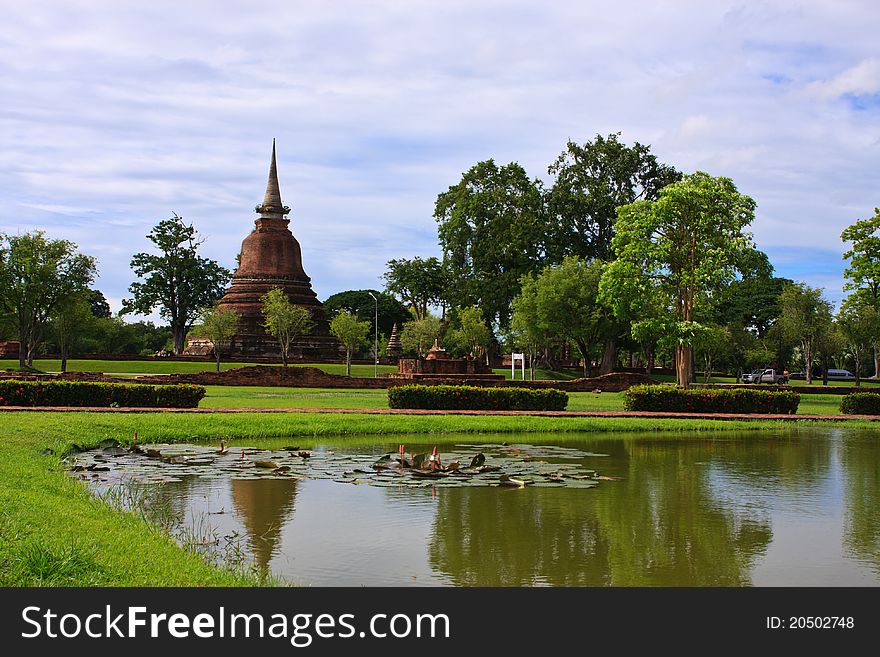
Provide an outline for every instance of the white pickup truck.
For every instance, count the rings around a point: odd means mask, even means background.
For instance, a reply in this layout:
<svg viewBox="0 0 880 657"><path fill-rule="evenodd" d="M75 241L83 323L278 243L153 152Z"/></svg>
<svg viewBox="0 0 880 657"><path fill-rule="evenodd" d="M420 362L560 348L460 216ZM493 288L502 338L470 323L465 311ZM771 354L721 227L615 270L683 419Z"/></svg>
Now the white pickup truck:
<svg viewBox="0 0 880 657"><path fill-rule="evenodd" d="M742 379L743 383L768 384L784 384L788 382L788 377L780 373L773 369L758 369L751 373L743 374Z"/></svg>

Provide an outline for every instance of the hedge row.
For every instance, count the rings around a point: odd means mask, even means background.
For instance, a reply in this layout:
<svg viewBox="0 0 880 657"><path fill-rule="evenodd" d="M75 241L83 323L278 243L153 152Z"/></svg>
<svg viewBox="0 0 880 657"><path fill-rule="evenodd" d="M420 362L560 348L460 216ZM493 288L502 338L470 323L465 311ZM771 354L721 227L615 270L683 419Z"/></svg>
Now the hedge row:
<svg viewBox="0 0 880 657"><path fill-rule="evenodd" d="M773 391L738 389L713 389L699 388L683 389L667 385L643 385L629 388L624 394L624 409L634 411L699 412L724 413L780 414L795 414L801 397L798 393L789 391Z"/></svg>
<svg viewBox="0 0 880 657"><path fill-rule="evenodd" d="M189 384L161 385L128 384L70 381L23 381L22 380L0 380L0 406L128 407L195 408L207 392L204 387Z"/></svg>
<svg viewBox="0 0 880 657"><path fill-rule="evenodd" d="M488 387L445 385L406 385L388 388L389 407L403 409L464 410L565 410L568 400L568 393L555 389L531 389L515 387Z"/></svg>
<svg viewBox="0 0 880 657"><path fill-rule="evenodd" d="M880 394L867 392L865 393L851 393L844 396L841 401L840 410L841 414L870 415L880 415Z"/></svg>

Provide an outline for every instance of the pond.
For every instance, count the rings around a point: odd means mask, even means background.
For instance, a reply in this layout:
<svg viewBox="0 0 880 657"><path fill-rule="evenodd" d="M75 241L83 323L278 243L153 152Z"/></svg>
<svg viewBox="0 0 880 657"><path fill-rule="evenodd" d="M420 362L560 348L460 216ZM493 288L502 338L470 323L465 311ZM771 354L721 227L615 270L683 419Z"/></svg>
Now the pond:
<svg viewBox="0 0 880 657"><path fill-rule="evenodd" d="M483 444L479 437L406 438L405 457L437 447L445 465L456 455L465 469L478 452L499 469L469 477L417 478L406 473L377 471L371 466L386 453L396 457L402 438L352 446L343 439L290 446L289 440L234 445L225 456L216 455L217 446L158 446L161 457L104 454L82 453L75 458L94 491L133 500L161 514L167 524L221 561L248 563L298 585L347 586L880 586L880 436L877 432L834 429L727 434L525 435L502 437L510 445ZM505 475L525 486L500 484Z"/></svg>

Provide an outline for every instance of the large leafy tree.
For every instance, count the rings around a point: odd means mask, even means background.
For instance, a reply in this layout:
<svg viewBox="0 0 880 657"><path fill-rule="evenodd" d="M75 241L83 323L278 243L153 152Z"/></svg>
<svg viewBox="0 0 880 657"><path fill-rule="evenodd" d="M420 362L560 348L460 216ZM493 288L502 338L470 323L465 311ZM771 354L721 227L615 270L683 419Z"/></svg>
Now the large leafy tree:
<svg viewBox="0 0 880 657"><path fill-rule="evenodd" d="M451 278L449 290L451 301L458 307L479 306L491 321L497 321L504 330L509 324L512 299L519 293L521 276L539 270L546 262L546 242L549 230L543 206L543 196L540 183L529 179L524 169L516 162L499 167L492 159L478 163L464 174L460 182L437 197L434 216L438 223L438 234L448 272Z"/></svg>
<svg viewBox="0 0 880 657"><path fill-rule="evenodd" d="M376 313L378 309L378 326L380 334L389 335L395 323L401 325L414 317L403 304L391 295L374 290L348 290L331 295L323 304L324 311L330 319L342 312L347 312L355 315L358 320L367 322L372 327L376 319ZM370 293L374 294L376 298L371 297Z"/></svg>
<svg viewBox="0 0 880 657"><path fill-rule="evenodd" d="M310 313L305 307L293 304L283 290L279 288L274 288L261 296L262 312L266 331L278 341L284 367L288 365L290 348L298 337L308 333L314 324Z"/></svg>
<svg viewBox="0 0 880 657"><path fill-rule="evenodd" d="M371 322L358 320L357 315L346 311L341 311L330 321L330 332L337 337L345 349L346 359L346 375L351 377L351 362L353 353L363 346L372 327Z"/></svg>
<svg viewBox="0 0 880 657"><path fill-rule="evenodd" d="M20 347L19 363L21 367L32 366L35 353L43 339L46 326L50 317L61 302L85 290L96 274L96 260L92 257L77 253L77 246L70 241L49 239L42 230L15 236L0 235L0 315L4 315L17 331Z"/></svg>
<svg viewBox="0 0 880 657"><path fill-rule="evenodd" d="M880 209L876 208L873 217L857 221L842 232L841 240L851 243L851 248L843 254L843 258L849 260L849 265L844 272L847 282L844 287L845 290L859 292L861 304L870 304L880 313ZM878 343L875 339L872 345L874 353L874 378L880 377L880 353L878 353Z"/></svg>
<svg viewBox="0 0 880 657"><path fill-rule="evenodd" d="M581 145L569 140L566 148L548 170L555 178L547 199L549 211L556 225L551 250L556 261L564 255L574 255L587 259L596 258L607 261L613 258L612 241L618 207L640 200L656 200L662 187L680 179L680 174L672 167L659 163L648 146L637 142L631 147L619 141L620 133L613 133L604 138L601 134Z"/></svg>
<svg viewBox="0 0 880 657"><path fill-rule="evenodd" d="M387 270L383 275L387 292L398 296L407 305L417 320L426 319L431 306L441 306L445 310L448 298L449 280L448 274L442 263L435 257L425 258L416 257L411 259L394 259L387 262ZM401 323L410 317L394 321Z"/></svg>
<svg viewBox="0 0 880 657"><path fill-rule="evenodd" d="M135 313L147 315L158 307L161 316L168 321L172 330L174 354L181 354L184 348L186 334L200 314L203 308L212 306L222 295L231 275L229 271L214 261L197 255L197 250L203 242L193 226L175 213L172 218L160 221L147 236L158 250L160 254L138 253L132 258L131 266L136 275L145 280L132 283L129 288L132 298L123 300L122 314Z"/></svg>
<svg viewBox="0 0 880 657"><path fill-rule="evenodd" d="M745 250L752 247L751 236L744 230L754 219L755 203L750 197L740 194L732 180L697 172L663 188L657 201L642 200L619 208L615 236L612 243L617 259L609 265L602 280L602 297L613 306L620 317L632 317L638 314L638 308L653 298L670 299L676 341L675 352L677 383L686 388L693 378L691 342L694 335L695 311L698 303L707 303L710 294L733 280L738 259Z"/></svg>
<svg viewBox="0 0 880 657"><path fill-rule="evenodd" d="M821 289L809 287L802 282L785 286L780 298L782 312L779 321L781 329L785 335L801 344L805 365L806 384L812 384L812 367L816 348L825 341L832 329L832 308L830 302L824 298Z"/></svg>
<svg viewBox="0 0 880 657"><path fill-rule="evenodd" d="M599 285L604 266L600 261L585 261L575 256L568 256L559 265L547 267L536 276L528 275L523 277L520 297L515 302L515 307L521 312L531 312L537 334L543 333L553 339L565 339L575 344L583 360L584 376L588 374L589 363L602 352L604 341L610 332L617 330L610 308L599 301Z"/></svg>

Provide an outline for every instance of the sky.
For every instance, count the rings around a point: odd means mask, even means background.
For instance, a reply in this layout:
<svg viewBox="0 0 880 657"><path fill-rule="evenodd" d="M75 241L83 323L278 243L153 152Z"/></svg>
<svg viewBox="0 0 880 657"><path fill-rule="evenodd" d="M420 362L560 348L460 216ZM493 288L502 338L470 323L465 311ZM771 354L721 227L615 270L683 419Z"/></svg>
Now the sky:
<svg viewBox="0 0 880 657"><path fill-rule="evenodd" d="M320 299L346 289L381 288L385 263L392 258L440 255L433 211L436 198L478 161L519 162L531 176L550 182L547 168L567 145L620 131L623 143L648 143L659 160L684 171L726 176L757 203L753 237L781 275L819 287L836 303L843 297L842 230L879 206L878 177L880 150L880 11L872 0L823 2L631 1L371 0L206 1L0 0L0 233L15 234L42 228L50 237L67 239L98 260L100 288L116 312L135 278L129 266L133 253L151 250L146 236L155 224L177 212L205 238L200 253L233 270L241 242L251 230L265 188L273 138L277 140L279 185L314 288Z"/></svg>

